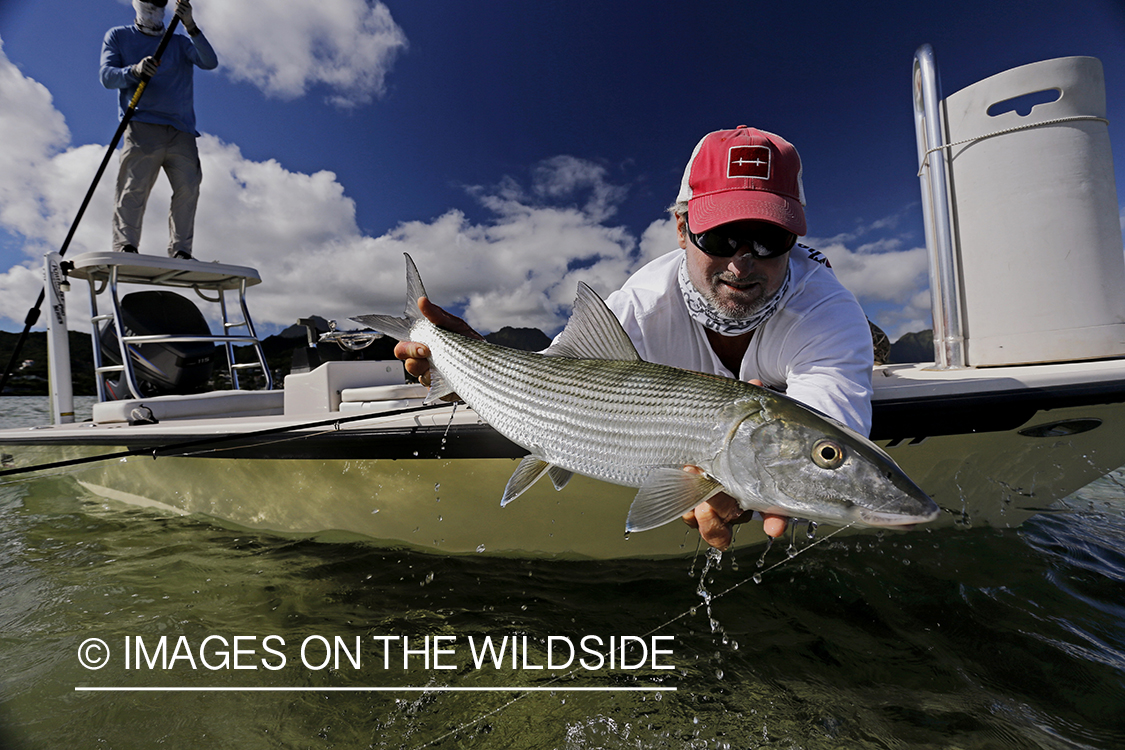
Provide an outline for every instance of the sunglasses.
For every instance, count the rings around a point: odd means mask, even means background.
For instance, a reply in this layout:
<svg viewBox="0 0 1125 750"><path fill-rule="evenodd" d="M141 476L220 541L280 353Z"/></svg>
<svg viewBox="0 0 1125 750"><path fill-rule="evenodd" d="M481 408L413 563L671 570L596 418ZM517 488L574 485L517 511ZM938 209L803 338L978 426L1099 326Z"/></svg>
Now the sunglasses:
<svg viewBox="0 0 1125 750"><path fill-rule="evenodd" d="M723 258L733 257L741 248L746 248L749 255L756 259L769 259L778 257L791 250L796 240L796 235L776 225L760 222L751 226L721 225L713 229L697 234L685 226L688 237L695 246L708 255Z"/></svg>

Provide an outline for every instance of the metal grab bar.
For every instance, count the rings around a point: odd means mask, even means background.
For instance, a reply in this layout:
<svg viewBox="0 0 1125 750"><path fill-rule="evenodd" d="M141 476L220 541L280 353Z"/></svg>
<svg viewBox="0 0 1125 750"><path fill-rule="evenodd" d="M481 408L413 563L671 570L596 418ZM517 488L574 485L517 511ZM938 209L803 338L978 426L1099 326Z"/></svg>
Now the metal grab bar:
<svg viewBox="0 0 1125 750"><path fill-rule="evenodd" d="M934 338L935 363L938 369L967 368L960 283L954 247L949 186L944 151L933 151L944 143L941 119L940 86L931 46L925 43L915 52L913 72L914 111L924 223L928 253Z"/></svg>

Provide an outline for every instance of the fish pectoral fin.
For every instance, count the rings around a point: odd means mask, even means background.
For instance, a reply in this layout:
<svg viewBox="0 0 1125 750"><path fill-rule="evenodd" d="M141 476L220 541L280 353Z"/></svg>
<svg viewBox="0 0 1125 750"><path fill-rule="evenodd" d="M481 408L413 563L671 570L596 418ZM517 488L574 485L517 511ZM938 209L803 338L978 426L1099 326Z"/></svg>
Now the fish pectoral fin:
<svg viewBox="0 0 1125 750"><path fill-rule="evenodd" d="M567 484L573 476L573 472L551 464L547 472L557 492L562 490Z"/></svg>
<svg viewBox="0 0 1125 750"><path fill-rule="evenodd" d="M542 353L547 356L556 356L583 359L636 362L641 360L636 349L618 320L602 299L585 283L579 282L572 315L563 331L559 334L554 343Z"/></svg>
<svg viewBox="0 0 1125 750"><path fill-rule="evenodd" d="M545 461L541 455L533 453L522 459L507 483L501 502L501 507L505 506L527 490L546 473L552 469L552 465Z"/></svg>
<svg viewBox="0 0 1125 750"><path fill-rule="evenodd" d="M631 505L626 524L626 533L652 529L674 520L723 489L721 483L705 474L695 474L676 468L659 468L652 471L644 485L640 489Z"/></svg>

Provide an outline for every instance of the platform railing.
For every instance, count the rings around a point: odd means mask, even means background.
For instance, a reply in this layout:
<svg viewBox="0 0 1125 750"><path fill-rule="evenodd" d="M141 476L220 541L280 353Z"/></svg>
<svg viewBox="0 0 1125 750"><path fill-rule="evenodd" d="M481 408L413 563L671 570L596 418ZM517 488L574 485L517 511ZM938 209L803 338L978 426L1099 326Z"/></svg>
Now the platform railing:
<svg viewBox="0 0 1125 750"><path fill-rule="evenodd" d="M93 275L89 276L95 378L99 401L107 400L106 385L102 374L123 372L127 386L134 398L143 398L136 375L129 346L154 343L183 342L210 342L222 345L225 349L232 388L240 389L239 370L261 369L267 390L273 389L273 379L262 346L251 321L245 301L246 283L244 278L236 289L243 320L235 322L230 321L225 292L229 285L211 286L203 282L192 287L203 300L219 303L222 317L223 335L156 334L136 335L127 333L122 322L119 292L118 265L108 267L102 288L98 289L98 279ZM115 328L122 364L105 364L99 340L100 325L101 321L110 321ZM235 363L235 344L253 346L257 361L247 363ZM108 287L114 312L99 314L97 296ZM230 335L230 329L246 327L248 334ZM157 275L145 283L159 286L163 279ZM206 297L202 291L216 291L217 298Z"/></svg>

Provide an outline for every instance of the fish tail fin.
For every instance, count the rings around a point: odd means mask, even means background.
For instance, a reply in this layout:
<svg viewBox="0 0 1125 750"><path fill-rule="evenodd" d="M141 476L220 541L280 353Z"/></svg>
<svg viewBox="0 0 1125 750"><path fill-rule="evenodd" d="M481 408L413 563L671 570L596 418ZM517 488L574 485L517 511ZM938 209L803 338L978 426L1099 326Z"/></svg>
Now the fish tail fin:
<svg viewBox="0 0 1125 750"><path fill-rule="evenodd" d="M405 313L408 319L415 321L423 317L418 309L418 300L423 297L428 297L419 272L409 253L404 253L407 269L407 290L405 308Z"/></svg>
<svg viewBox="0 0 1125 750"><path fill-rule="evenodd" d="M399 341L410 341L413 321L403 318L386 315L360 315L350 318L354 321Z"/></svg>
<svg viewBox="0 0 1125 750"><path fill-rule="evenodd" d="M400 341L411 341L411 332L415 323L423 317L418 309L417 300L427 295L419 271L409 254L404 253L407 269L407 291L404 311L405 317L397 317L386 315L367 315L353 316L352 320Z"/></svg>

